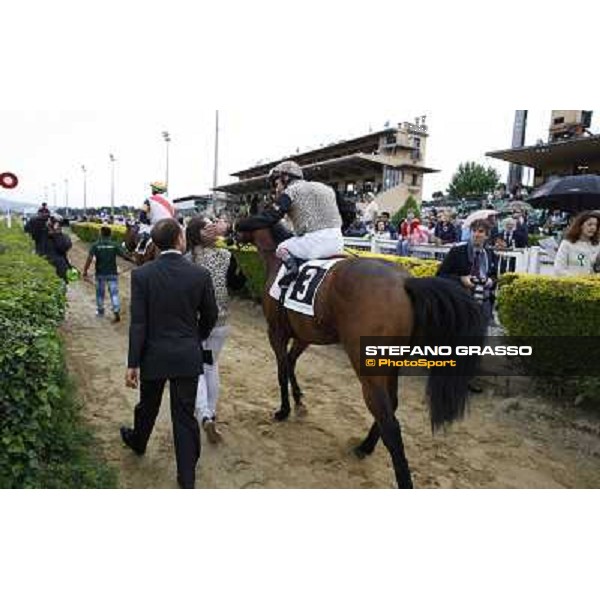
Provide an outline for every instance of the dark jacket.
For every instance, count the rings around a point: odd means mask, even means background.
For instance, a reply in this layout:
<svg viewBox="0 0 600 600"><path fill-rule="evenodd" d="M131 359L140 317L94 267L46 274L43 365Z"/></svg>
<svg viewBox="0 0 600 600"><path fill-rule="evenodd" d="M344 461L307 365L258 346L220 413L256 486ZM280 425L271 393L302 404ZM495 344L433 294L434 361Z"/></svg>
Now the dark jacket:
<svg viewBox="0 0 600 600"><path fill-rule="evenodd" d="M344 231L345 238L346 237L361 238L367 235L368 231L366 225L362 223L354 223Z"/></svg>
<svg viewBox="0 0 600 600"><path fill-rule="evenodd" d="M453 248L446 257L438 272L438 276L459 281L462 277L471 275L473 266L473 262L469 255L469 244L463 244ZM488 277L496 282L498 275L498 261L497 256L491 249L486 249L488 257Z"/></svg>
<svg viewBox="0 0 600 600"><path fill-rule="evenodd" d="M449 222L445 223L440 222L435 226L434 237L439 239L445 244L449 244L457 242L457 232L454 224Z"/></svg>
<svg viewBox="0 0 600 600"><path fill-rule="evenodd" d="M49 232L47 242L46 251L46 255L49 261L55 266L58 276L66 281L66 272L70 266L67 255L72 246L72 242L68 236L61 232Z"/></svg>
<svg viewBox="0 0 600 600"><path fill-rule="evenodd" d="M194 377L203 373L202 341L208 338L217 321L218 311L213 286L209 272L204 268L191 264L179 254L165 254L155 261L132 272L131 295L131 316L128 367L141 369L141 380L172 379Z"/></svg>
<svg viewBox="0 0 600 600"><path fill-rule="evenodd" d="M513 244L509 245L509 236L507 232L503 232L498 236L497 240L501 240L506 243L508 248L515 247L513 248L520 249L527 248L528 244L528 232L522 228L516 228L512 235L512 243Z"/></svg>
<svg viewBox="0 0 600 600"><path fill-rule="evenodd" d="M35 242L35 249L37 254L44 257L47 253L48 237L48 220L40 215L34 217L28 222L26 230Z"/></svg>

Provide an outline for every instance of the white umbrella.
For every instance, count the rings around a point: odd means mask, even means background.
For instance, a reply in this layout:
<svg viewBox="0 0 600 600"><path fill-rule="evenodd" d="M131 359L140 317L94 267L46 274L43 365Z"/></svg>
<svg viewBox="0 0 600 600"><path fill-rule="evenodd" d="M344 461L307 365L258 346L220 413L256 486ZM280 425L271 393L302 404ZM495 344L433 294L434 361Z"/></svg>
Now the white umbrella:
<svg viewBox="0 0 600 600"><path fill-rule="evenodd" d="M499 214L496 210L480 210L471 214L464 222L462 227L469 228L475 221L482 220L488 220L491 216L495 216Z"/></svg>

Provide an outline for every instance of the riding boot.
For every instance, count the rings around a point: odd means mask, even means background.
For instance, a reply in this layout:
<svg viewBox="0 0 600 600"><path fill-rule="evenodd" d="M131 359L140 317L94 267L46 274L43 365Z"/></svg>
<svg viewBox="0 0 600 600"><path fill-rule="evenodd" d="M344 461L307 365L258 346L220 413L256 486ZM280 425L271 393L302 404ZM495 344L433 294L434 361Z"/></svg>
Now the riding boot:
<svg viewBox="0 0 600 600"><path fill-rule="evenodd" d="M287 289L294 282L297 277L299 273L299 260L291 254L288 254L287 258L283 260L283 263L287 269L286 273L279 283L280 288Z"/></svg>

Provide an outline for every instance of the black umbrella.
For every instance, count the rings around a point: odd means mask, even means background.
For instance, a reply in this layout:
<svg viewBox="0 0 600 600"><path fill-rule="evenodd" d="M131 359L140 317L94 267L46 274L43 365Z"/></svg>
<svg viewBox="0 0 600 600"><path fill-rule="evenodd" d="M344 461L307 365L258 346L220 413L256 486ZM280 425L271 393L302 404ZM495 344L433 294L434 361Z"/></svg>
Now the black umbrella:
<svg viewBox="0 0 600 600"><path fill-rule="evenodd" d="M545 209L558 209L568 212L580 212L586 210L592 210L600 208L600 175L581 175L565 177L548 182L533 193L528 199L529 203L536 208Z"/></svg>

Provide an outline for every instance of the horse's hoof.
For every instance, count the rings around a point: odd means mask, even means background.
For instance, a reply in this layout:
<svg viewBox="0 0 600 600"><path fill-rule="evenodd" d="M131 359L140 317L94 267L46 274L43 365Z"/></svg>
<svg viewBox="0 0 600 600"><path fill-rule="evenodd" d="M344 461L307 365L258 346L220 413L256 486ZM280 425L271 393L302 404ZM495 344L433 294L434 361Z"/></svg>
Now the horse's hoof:
<svg viewBox="0 0 600 600"><path fill-rule="evenodd" d="M277 422L282 422L287 421L290 415L290 411L279 411L275 413L274 417Z"/></svg>
<svg viewBox="0 0 600 600"><path fill-rule="evenodd" d="M368 458L369 454L360 446L354 448L353 452L356 457L357 458L362 461Z"/></svg>
<svg viewBox="0 0 600 600"><path fill-rule="evenodd" d="M408 479L399 481L398 482L398 488L401 490L412 490L416 489L411 478Z"/></svg>

